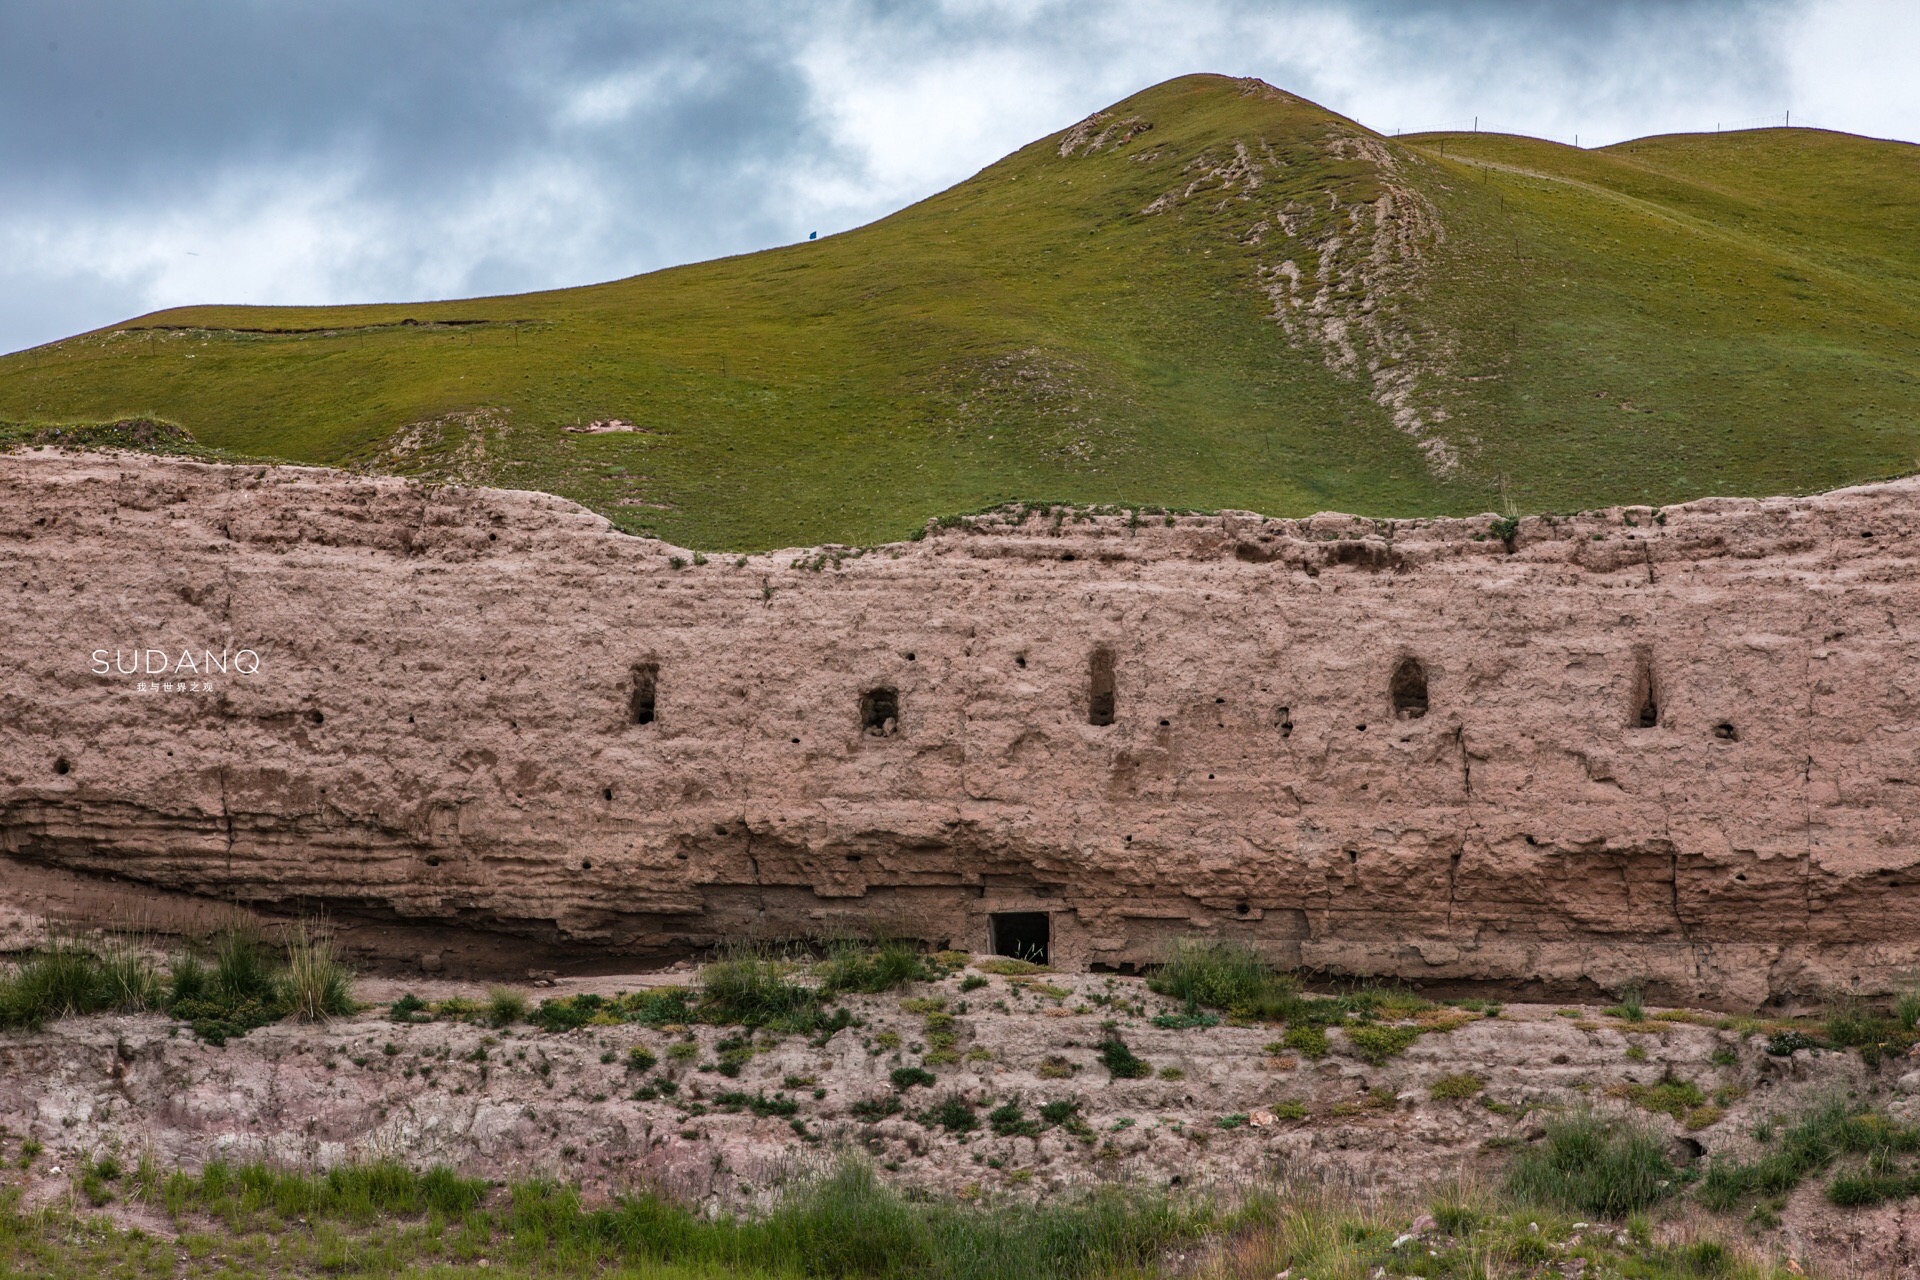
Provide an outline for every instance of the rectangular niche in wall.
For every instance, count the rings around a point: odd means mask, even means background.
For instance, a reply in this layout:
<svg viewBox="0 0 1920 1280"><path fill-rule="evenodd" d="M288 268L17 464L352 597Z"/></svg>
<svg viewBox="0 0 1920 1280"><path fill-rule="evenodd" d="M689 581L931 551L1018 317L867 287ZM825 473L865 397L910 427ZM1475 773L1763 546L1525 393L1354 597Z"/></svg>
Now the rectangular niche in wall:
<svg viewBox="0 0 1920 1280"><path fill-rule="evenodd" d="M1045 912L1000 912L989 914L990 942L994 954L1042 965L1050 963L1050 915Z"/></svg>
<svg viewBox="0 0 1920 1280"><path fill-rule="evenodd" d="M1116 708L1116 692L1113 653L1103 647L1094 650L1090 659L1090 691L1088 723L1097 726L1111 725L1115 722Z"/></svg>
<svg viewBox="0 0 1920 1280"><path fill-rule="evenodd" d="M632 723L641 725L653 723L655 719L659 663L647 662L634 665L631 674L630 715Z"/></svg>
<svg viewBox="0 0 1920 1280"><path fill-rule="evenodd" d="M860 712L862 727L865 732L874 736L891 736L898 731L899 699L897 690L887 685L867 690L860 698Z"/></svg>

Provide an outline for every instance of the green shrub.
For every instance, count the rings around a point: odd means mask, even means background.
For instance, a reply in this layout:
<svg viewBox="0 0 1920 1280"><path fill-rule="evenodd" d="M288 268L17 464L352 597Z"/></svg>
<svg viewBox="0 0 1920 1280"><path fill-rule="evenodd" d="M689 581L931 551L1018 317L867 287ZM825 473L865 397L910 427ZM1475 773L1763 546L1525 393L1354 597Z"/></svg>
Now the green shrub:
<svg viewBox="0 0 1920 1280"><path fill-rule="evenodd" d="M1099 1057L1114 1079L1135 1079L1147 1077L1153 1072L1150 1064L1136 1056L1122 1038L1116 1033L1109 1033L1099 1046Z"/></svg>
<svg viewBox="0 0 1920 1280"><path fill-rule="evenodd" d="M1192 936L1176 939L1171 945L1162 964L1147 980L1151 990L1195 1006L1203 1006L1254 1017L1283 1017L1298 994L1298 982L1292 976L1276 972L1254 948L1240 942Z"/></svg>
<svg viewBox="0 0 1920 1280"><path fill-rule="evenodd" d="M428 1022L432 1020L427 1002L410 991L391 1003L388 1015L390 1020L396 1023L406 1024Z"/></svg>
<svg viewBox="0 0 1920 1280"><path fill-rule="evenodd" d="M791 1117L797 1113L798 1104L791 1099L779 1097L768 1098L763 1092L749 1095L742 1091L725 1091L715 1097L715 1106L722 1111L750 1110L759 1117Z"/></svg>
<svg viewBox="0 0 1920 1280"><path fill-rule="evenodd" d="M1603 1118L1591 1113L1579 1113L1549 1122L1541 1143L1516 1155L1507 1172L1507 1188L1520 1200L1616 1220L1652 1205L1670 1193L1679 1174L1665 1156L1664 1142L1656 1132L1630 1121Z"/></svg>
<svg viewBox="0 0 1920 1280"><path fill-rule="evenodd" d="M830 996L851 992L874 994L892 990L911 982L931 980L937 976L911 944L897 940L884 940L872 947L848 945L836 946L825 959L814 967L815 976L820 979L820 996Z"/></svg>
<svg viewBox="0 0 1920 1280"><path fill-rule="evenodd" d="M903 1092L917 1086L929 1087L936 1083L936 1078L931 1072L919 1067L903 1067L892 1070L889 1077L894 1088Z"/></svg>
<svg viewBox="0 0 1920 1280"><path fill-rule="evenodd" d="M853 1118L868 1122L873 1122L899 1113L904 1109L898 1094L887 1094L879 1098L856 1101L849 1106L849 1113Z"/></svg>
<svg viewBox="0 0 1920 1280"><path fill-rule="evenodd" d="M494 986L489 988L486 1006L486 1022L496 1028L505 1028L525 1019L529 1010L529 1001L525 993L505 986Z"/></svg>
<svg viewBox="0 0 1920 1280"><path fill-rule="evenodd" d="M1042 1118L1047 1124L1064 1126L1078 1118L1081 1105L1078 1100L1069 1099L1050 1102L1042 1105L1039 1109Z"/></svg>
<svg viewBox="0 0 1920 1280"><path fill-rule="evenodd" d="M1464 1100L1478 1095L1485 1089L1485 1081L1480 1076L1470 1073L1445 1075L1434 1082L1429 1089L1430 1096L1434 1101Z"/></svg>
<svg viewBox="0 0 1920 1280"><path fill-rule="evenodd" d="M1900 993L1895 1006L1895 1017L1900 1027L1907 1032L1920 1031L1920 989L1908 988Z"/></svg>
<svg viewBox="0 0 1920 1280"><path fill-rule="evenodd" d="M1825 1027L1825 1039L1834 1046L1859 1049L1870 1066L1876 1066L1883 1055L1905 1051L1913 1037L1896 1019L1875 1014L1856 998L1840 1001L1829 1013Z"/></svg>
<svg viewBox="0 0 1920 1280"><path fill-rule="evenodd" d="M1004 1137L1035 1137L1045 1128L1042 1123L1026 1117L1019 1099L1015 1098L1003 1103L988 1113L987 1121L994 1134Z"/></svg>
<svg viewBox="0 0 1920 1280"><path fill-rule="evenodd" d="M925 1127L940 1127L952 1133L970 1132L980 1127L973 1104L960 1093L948 1093L940 1101L915 1118Z"/></svg>
<svg viewBox="0 0 1920 1280"><path fill-rule="evenodd" d="M652 1069L658 1062L657 1056L643 1046L635 1045L629 1048L626 1060L627 1068L631 1071L644 1073Z"/></svg>
<svg viewBox="0 0 1920 1280"><path fill-rule="evenodd" d="M1749 1195L1776 1196L1789 1193L1810 1175L1826 1168L1841 1154L1864 1154L1883 1163L1892 1154L1920 1151L1920 1127L1901 1126L1884 1115L1836 1097L1814 1104L1791 1123L1775 1130L1769 1152L1754 1161L1714 1160L1701 1182L1699 1197L1706 1206L1717 1211L1731 1210Z"/></svg>
<svg viewBox="0 0 1920 1280"><path fill-rule="evenodd" d="M1371 1025L1355 1025L1344 1028L1346 1038L1355 1055L1374 1065L1381 1065L1390 1058L1401 1054L1416 1041L1422 1032L1420 1027L1402 1027Z"/></svg>
<svg viewBox="0 0 1920 1280"><path fill-rule="evenodd" d="M1297 1022L1288 1024L1278 1044L1281 1050L1297 1052L1313 1061L1322 1058L1329 1052L1330 1046L1324 1027L1312 1023Z"/></svg>
<svg viewBox="0 0 1920 1280"><path fill-rule="evenodd" d="M1800 1030L1785 1030L1771 1035L1766 1044L1765 1052L1773 1056L1782 1057L1789 1056L1796 1051L1821 1047L1820 1040Z"/></svg>

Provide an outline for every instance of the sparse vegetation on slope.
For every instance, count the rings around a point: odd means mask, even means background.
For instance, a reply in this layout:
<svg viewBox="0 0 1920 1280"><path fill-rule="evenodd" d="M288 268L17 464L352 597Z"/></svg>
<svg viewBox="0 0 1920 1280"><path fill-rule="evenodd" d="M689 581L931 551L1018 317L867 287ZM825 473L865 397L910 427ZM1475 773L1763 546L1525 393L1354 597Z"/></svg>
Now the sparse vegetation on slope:
<svg viewBox="0 0 1920 1280"><path fill-rule="evenodd" d="M0 1029L36 1029L55 1018L96 1013L158 1011L190 1024L197 1035L215 1045L282 1018L319 1021L353 1012L352 973L335 959L330 939L299 926L284 949L274 948L246 930L228 930L210 943L211 965L195 946L175 954L163 976L138 938L110 936L98 947L70 938L52 937L0 973Z"/></svg>
<svg viewBox="0 0 1920 1280"><path fill-rule="evenodd" d="M1387 139L1259 82L1193 75L1151 88L877 224L815 242L585 288L461 302L326 308L184 307L0 360L0 439L31 441L51 423L166 418L202 449L554 491L587 503L624 527L711 549L902 538L930 517L1020 499L1302 514L1326 508L1395 515L1550 509L1816 488L1911 469L1920 450L1920 384L1906 356L1920 313L1920 258L1911 232L1920 185L1911 147L1802 130L1646 140L1596 152L1489 134Z"/></svg>

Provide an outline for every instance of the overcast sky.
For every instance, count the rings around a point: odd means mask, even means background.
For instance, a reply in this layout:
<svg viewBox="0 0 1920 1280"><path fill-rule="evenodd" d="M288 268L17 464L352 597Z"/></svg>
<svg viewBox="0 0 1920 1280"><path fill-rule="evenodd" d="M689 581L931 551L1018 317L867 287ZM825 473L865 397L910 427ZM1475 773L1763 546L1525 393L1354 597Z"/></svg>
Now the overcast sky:
<svg viewBox="0 0 1920 1280"><path fill-rule="evenodd" d="M1650 133L1753 124L1791 109L1794 122L1920 140L1920 4L1910 0L998 0L663 0L629 3L475 0L0 0L0 351L18 349L160 307L193 302L310 303L440 298L586 283L849 228L952 184L1009 151L1151 83L1195 70L1262 77L1385 131L1480 125L1593 145Z"/></svg>

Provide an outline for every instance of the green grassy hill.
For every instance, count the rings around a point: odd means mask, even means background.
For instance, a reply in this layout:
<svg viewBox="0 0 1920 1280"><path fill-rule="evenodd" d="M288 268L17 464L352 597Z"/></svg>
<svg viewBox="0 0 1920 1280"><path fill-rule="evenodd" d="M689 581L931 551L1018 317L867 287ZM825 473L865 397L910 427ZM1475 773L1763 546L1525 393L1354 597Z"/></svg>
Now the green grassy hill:
<svg viewBox="0 0 1920 1280"><path fill-rule="evenodd" d="M455 302L329 308L178 308L0 360L0 420L24 425L161 416L222 451L550 490L597 508L626 528L709 549L897 539L927 518L1009 499L1386 515L1548 509L1819 488L1920 466L1920 147L1804 130L1654 138L1591 152L1505 135L1385 137L1258 82L1194 75L1151 88L881 222L824 240L577 289ZM617 418L633 430L568 430Z"/></svg>

